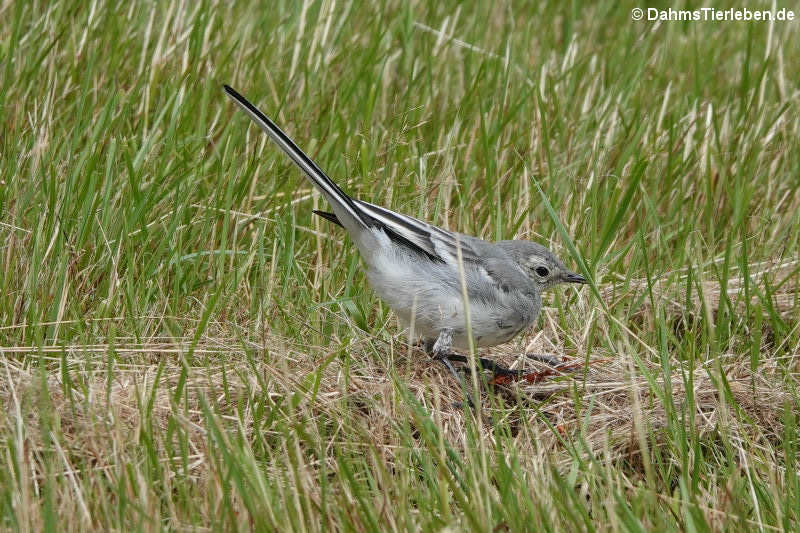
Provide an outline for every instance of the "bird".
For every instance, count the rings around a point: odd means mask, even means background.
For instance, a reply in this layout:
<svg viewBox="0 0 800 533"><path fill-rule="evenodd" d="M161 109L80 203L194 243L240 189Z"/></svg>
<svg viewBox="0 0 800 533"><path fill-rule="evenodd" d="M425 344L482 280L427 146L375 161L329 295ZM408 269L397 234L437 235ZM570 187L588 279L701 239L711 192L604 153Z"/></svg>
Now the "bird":
<svg viewBox="0 0 800 533"><path fill-rule="evenodd" d="M466 363L470 360L457 352L506 343L534 324L542 306L542 292L563 283L585 284L588 280L584 276L569 270L555 254L541 244L526 240L502 240L493 242L442 228L410 216L349 196L281 129L252 103L227 84L223 90L270 138L293 162L330 205L331 212L313 211L318 215L346 230L367 266L366 275L371 288L392 310L431 356L445 365L455 377L459 377L452 362ZM482 367L498 374L517 373L487 358L476 358ZM532 356L556 367L560 361L550 356Z"/></svg>

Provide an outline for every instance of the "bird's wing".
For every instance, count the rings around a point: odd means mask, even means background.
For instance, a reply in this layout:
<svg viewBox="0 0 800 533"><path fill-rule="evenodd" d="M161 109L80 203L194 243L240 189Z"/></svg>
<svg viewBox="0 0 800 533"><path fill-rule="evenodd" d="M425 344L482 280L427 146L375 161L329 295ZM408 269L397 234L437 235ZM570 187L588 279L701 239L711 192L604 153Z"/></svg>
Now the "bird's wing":
<svg viewBox="0 0 800 533"><path fill-rule="evenodd" d="M450 256L455 262L457 260L460 247L462 261L476 262L481 258L469 242L470 238L438 227L410 216L399 213L371 203L359 200L353 200L357 205L383 228L388 231L390 237L398 236L412 243L425 251L427 255L437 258L442 261L446 262L446 256ZM318 211L315 213L337 224L342 225L334 214Z"/></svg>

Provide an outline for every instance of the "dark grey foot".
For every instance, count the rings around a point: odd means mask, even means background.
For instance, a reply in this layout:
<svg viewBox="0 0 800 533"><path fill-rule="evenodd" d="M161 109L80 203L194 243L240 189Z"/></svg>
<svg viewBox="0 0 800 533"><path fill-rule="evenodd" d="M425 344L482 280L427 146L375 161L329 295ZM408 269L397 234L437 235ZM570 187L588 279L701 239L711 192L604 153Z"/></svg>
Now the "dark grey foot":
<svg viewBox="0 0 800 533"><path fill-rule="evenodd" d="M526 353L526 357L545 364L557 369L560 367L566 364L556 356L544 354Z"/></svg>
<svg viewBox="0 0 800 533"><path fill-rule="evenodd" d="M456 368L452 364L451 360L445 357L435 357L435 360L441 362L456 379L463 385L463 380L462 376L458 373Z"/></svg>
<svg viewBox="0 0 800 533"><path fill-rule="evenodd" d="M443 364L454 377L457 381L466 398L466 402L453 402L452 406L459 409L463 409L465 406L469 406L470 408L475 409L475 404L470 396L467 392L469 390L465 381L462 375L458 373L457 369L454 366L450 358L444 355L440 356L434 356L435 359Z"/></svg>
<svg viewBox="0 0 800 533"><path fill-rule="evenodd" d="M477 361L483 369L491 371L496 376L500 375L507 376L520 376L524 375L524 372L520 370L512 370L494 361L484 358L478 358ZM460 355L450 352L446 357L451 361L463 363L468 363L468 357Z"/></svg>

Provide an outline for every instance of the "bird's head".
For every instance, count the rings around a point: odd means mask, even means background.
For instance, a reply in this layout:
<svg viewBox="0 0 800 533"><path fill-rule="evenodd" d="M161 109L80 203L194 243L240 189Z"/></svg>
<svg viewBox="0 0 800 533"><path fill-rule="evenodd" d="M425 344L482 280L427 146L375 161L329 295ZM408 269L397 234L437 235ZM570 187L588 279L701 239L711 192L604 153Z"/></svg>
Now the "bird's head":
<svg viewBox="0 0 800 533"><path fill-rule="evenodd" d="M561 283L588 283L583 276L569 270L557 256L542 245L529 241L514 240L512 241L501 241L496 244L502 247L521 268L532 281L542 290L546 289Z"/></svg>

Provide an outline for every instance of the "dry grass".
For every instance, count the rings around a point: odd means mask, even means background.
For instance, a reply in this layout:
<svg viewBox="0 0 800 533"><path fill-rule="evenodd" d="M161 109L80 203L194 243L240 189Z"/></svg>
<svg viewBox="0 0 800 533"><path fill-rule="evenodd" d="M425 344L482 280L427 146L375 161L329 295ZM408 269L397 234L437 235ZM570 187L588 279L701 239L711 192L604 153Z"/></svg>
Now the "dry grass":
<svg viewBox="0 0 800 533"><path fill-rule="evenodd" d="M467 455L477 447L495 449L502 438L511 438L514 461L539 483L554 482L554 471L568 477L577 460L617 467L630 484L652 476L655 457L679 470L676 436L689 433L712 445L731 448L743 466L772 470L788 461L778 445L786 435L785 413L794 403L793 389L800 375L798 346L793 347L789 358L762 353L756 369L733 353L703 361L668 360L657 363L659 353L624 325L616 350L592 349L590 359L603 361L536 382L492 386L483 381L480 408L475 411L458 407L464 398L458 383L424 353L406 347L402 340L363 336L361 340L311 347L270 332L253 341L232 333L224 323L212 323L192 348L194 321L189 321L184 339L152 337L138 342L117 337L113 346L102 344L53 347L5 346L0 385L0 400L7 409L0 414L0 431L18 455L14 461L28 470L13 491L26 499L42 494L48 479L69 479L56 497L58 512L70 516L73 527L93 521L92 492L94 483L114 483L127 474L129 498L138 499L149 490L145 463L158 463L173 474L164 477L162 490L175 491L175 483L190 484L203 500L187 523L214 523L215 503L228 492L217 443L208 420L243 442L271 441L277 444L278 453L261 468L264 478L280 486L285 498L298 493L319 504L327 495L315 480L318 471L341 472L336 450L343 448L379 461L386 472L402 471L409 453L429 453L431 444L417 425L426 423L414 411L414 402L435 421L447 448ZM544 309L544 328L515 346L498 347L485 354L511 366L537 368L518 354L524 351L555 354L576 363L587 350L587 331L572 323L559 327L552 308ZM268 404L284 420L302 421L304 443L288 438L284 423L266 424L253 410ZM712 525L727 515L728 492L709 494L700 507ZM179 511L166 509L158 500L144 499L142 511L180 529ZM143 460L143 438L174 438L180 433L180 455L166 442L150 442L152 457ZM574 315L600 313L583 292L573 306ZM45 526L44 516L35 512L26 522L34 527ZM304 447L316 442L323 454L312 459ZM596 315L591 322L608 327L615 322ZM108 371L108 351L116 353L113 374ZM345 492L340 496L355 506L359 498ZM247 502L234 499L230 505L244 511ZM698 310L682 308L672 321ZM786 480L783 468L774 471L778 483ZM764 525L739 516L740 524ZM285 469L292 465L297 471L287 480ZM720 290L704 282L709 296ZM663 493L664 505L678 501ZM269 515L268 523L280 523L279 516ZM184 389L176 402L175 390ZM705 297L714 306L718 298ZM663 306L674 313L678 306ZM186 361L192 352L195 365Z"/></svg>
<svg viewBox="0 0 800 533"><path fill-rule="evenodd" d="M273 334L256 342L205 333L193 350L194 358L204 358L199 366L187 365L184 358L191 346L191 335L184 340L152 338L138 342L60 347L4 346L4 371L0 378L0 401L8 407L0 416L0 433L22 436L23 464L30 466L34 486L46 475L39 458L42 451L56 444L63 459L61 477L82 473L71 466L75 459L98 473L112 472L137 458L140 444L135 437L143 426L165 429L176 421L186 432L190 463L185 475L202 485L214 484L202 403L212 402L221 424L234 426L246 439L256 430L247 412L237 412L237 405L247 405L258 399L279 406L299 392L310 393L293 406L307 420L337 420L344 404L390 466L396 450L406 446L397 433L396 420L409 416L396 385L401 382L440 425L449 442L457 449L467 445L467 427L471 412L458 406L464 399L457 381L416 348L409 351L400 338L387 344L373 338L384 348L378 357L355 342L344 346L304 346ZM571 465L573 448L564 444L578 437L587 454L601 454L606 461L632 463L635 471L641 444L652 448L667 445L667 426L679 419L686 430L727 439L735 446L765 444L763 459L782 463L768 444L779 441L784 431L783 412L793 401L787 379L795 383L800 373L800 352L786 360L763 354L756 371L734 354L692 364L671 358L667 374L663 366L652 362L656 349L645 344L627 328L618 352L593 351L590 359L603 361L532 384L524 381L494 387L484 382L481 409L484 438L492 440L491 426L499 421L509 425L519 457L545 459L566 469ZM561 355L564 361L581 363L582 359L567 355L561 338L568 335L573 354L585 352L586 337L577 329L572 333L556 327L546 307L545 329L523 341L527 350L504 346L483 353L513 367L528 364L533 372L540 363L525 363L523 351ZM60 434L57 445L32 413L45 405L52 409ZM791 313L795 284L782 284L786 288L775 304L782 312ZM173 397L186 367L189 375L179 413ZM719 287L704 281L705 301L714 307L719 300ZM108 381L106 353L112 349L117 355L113 381ZM584 296L575 304L577 313L590 312L591 302ZM779 276L795 267L793 262L768 269ZM59 368L70 367L71 384L64 383ZM210 324L209 331L225 332L225 324ZM347 353L347 360L330 355L340 350ZM23 435L19 435L19 420L26 420ZM174 459L164 454L158 460L168 462ZM312 388L309 376L319 380ZM610 287L601 293L614 294Z"/></svg>
<svg viewBox="0 0 800 533"><path fill-rule="evenodd" d="M748 303L769 306L782 316L791 318L800 304L800 261L795 259L760 263L748 265L747 277L740 272L735 272L728 278L724 296L740 311L744 310ZM686 272L666 273L662 279L652 283L652 289L661 305L672 315L690 314L699 315L707 310L714 313L719 309L722 290L718 281L706 280L700 281L699 286L693 286L694 291L686 291ZM603 298L609 306L613 306L618 302L636 298L648 289L648 281L644 279L632 279L621 293L612 285L602 290ZM745 279L749 279L749 292L745 290ZM690 302L686 301L686 294L690 293ZM769 285L770 292L764 292ZM748 293L750 301L745 300ZM648 305L651 300L644 300Z"/></svg>

